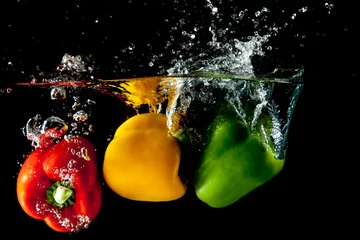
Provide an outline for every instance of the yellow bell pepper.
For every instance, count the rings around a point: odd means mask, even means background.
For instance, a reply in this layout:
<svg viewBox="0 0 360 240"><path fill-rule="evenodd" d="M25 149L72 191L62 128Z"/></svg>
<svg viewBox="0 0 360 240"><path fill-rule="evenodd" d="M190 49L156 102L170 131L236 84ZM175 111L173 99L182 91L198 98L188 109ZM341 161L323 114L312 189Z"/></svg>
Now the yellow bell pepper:
<svg viewBox="0 0 360 240"><path fill-rule="evenodd" d="M181 151L177 141L169 132L166 123L166 115L158 113L144 113L132 117L123 123L116 131L113 139L108 146L105 153L103 168L104 179L109 187L119 195L130 200L147 201L155 202L176 200L184 195L186 191L186 184L184 184L178 175Z"/></svg>

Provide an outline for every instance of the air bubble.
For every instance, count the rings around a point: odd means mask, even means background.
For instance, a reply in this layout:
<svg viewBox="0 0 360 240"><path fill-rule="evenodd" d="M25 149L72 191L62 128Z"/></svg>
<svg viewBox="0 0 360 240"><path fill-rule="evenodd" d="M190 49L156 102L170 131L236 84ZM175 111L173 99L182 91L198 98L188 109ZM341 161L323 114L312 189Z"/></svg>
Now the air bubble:
<svg viewBox="0 0 360 240"><path fill-rule="evenodd" d="M87 102L89 105L95 105L96 103L97 102L90 99L88 99Z"/></svg>
<svg viewBox="0 0 360 240"><path fill-rule="evenodd" d="M71 123L72 129L73 131L77 129L78 125L77 127L77 123Z"/></svg>
<svg viewBox="0 0 360 240"><path fill-rule="evenodd" d="M240 20L244 17L245 13L244 11L240 11L238 15L240 19Z"/></svg>
<svg viewBox="0 0 360 240"><path fill-rule="evenodd" d="M91 123L88 127L88 131L93 132L94 132L94 127Z"/></svg>
<svg viewBox="0 0 360 240"><path fill-rule="evenodd" d="M76 121L84 122L85 121L88 119L88 115L84 110L80 110L78 111L73 115L73 119Z"/></svg>
<svg viewBox="0 0 360 240"><path fill-rule="evenodd" d="M299 12L304 12L302 13L307 12L307 7L306 6L301 8L300 7Z"/></svg>
<svg viewBox="0 0 360 240"><path fill-rule="evenodd" d="M332 9L334 6L334 4L326 3L324 4L325 8L330 9Z"/></svg>
<svg viewBox="0 0 360 240"><path fill-rule="evenodd" d="M74 104L72 105L72 109L75 110L79 105L80 107L80 98L78 96L74 96L73 98L74 100Z"/></svg>
<svg viewBox="0 0 360 240"><path fill-rule="evenodd" d="M61 87L59 88L55 88L51 89L51 91L50 96L52 100L62 100L66 98L66 92L65 88Z"/></svg>
<svg viewBox="0 0 360 240"><path fill-rule="evenodd" d="M264 12L270 12L270 10L268 8L264 7L263 7L261 11Z"/></svg>
<svg viewBox="0 0 360 240"><path fill-rule="evenodd" d="M6 93L4 92L8 93L11 93L12 92L12 88L8 88L4 89L1 89L0 92L2 93Z"/></svg>
<svg viewBox="0 0 360 240"><path fill-rule="evenodd" d="M82 158L86 160L86 161L90 161L90 158L88 154L88 151L86 147L82 147L84 148L81 148L81 154Z"/></svg>
<svg viewBox="0 0 360 240"><path fill-rule="evenodd" d="M135 47L135 45L134 44L130 44L130 46L128 46L128 48L130 51L134 49Z"/></svg>

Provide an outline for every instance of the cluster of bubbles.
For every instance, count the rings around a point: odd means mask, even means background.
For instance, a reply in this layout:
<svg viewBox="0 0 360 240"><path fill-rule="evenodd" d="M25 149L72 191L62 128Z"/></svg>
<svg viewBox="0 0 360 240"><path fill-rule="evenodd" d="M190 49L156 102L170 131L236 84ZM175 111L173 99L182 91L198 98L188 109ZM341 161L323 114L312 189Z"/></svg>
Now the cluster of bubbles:
<svg viewBox="0 0 360 240"><path fill-rule="evenodd" d="M43 203L40 199L36 204L36 209L39 215L52 215L61 225L63 227L70 230L72 232L74 232L80 229L87 228L88 228L91 222L88 216L87 216L83 214L78 214L74 216L73 215L71 220L67 217L63 216L61 210L55 207L52 207L47 204Z"/></svg>
<svg viewBox="0 0 360 240"><path fill-rule="evenodd" d="M36 148L62 138L66 134L71 135L73 134L78 135L82 134L87 135L94 131L94 127L88 120L91 114L91 109L97 102L91 99L87 99L84 101L77 95L75 90L66 86L57 87L55 86L50 88L50 100L59 101L67 99L70 97L73 101L71 105L68 109L67 119L56 116L49 116L44 120L40 114L36 114L34 117L30 118L23 129L24 135L32 142L32 146ZM43 79L42 82L52 83L54 82L58 82L62 83L73 80L82 79L84 75L92 71L92 68L86 66L81 56L73 56L66 53L58 66L53 78ZM31 80L36 82L36 79Z"/></svg>
<svg viewBox="0 0 360 240"><path fill-rule="evenodd" d="M92 132L94 132L94 126L88 122L89 115L84 109L76 110L74 114L70 113L66 116L69 118L65 120L56 116L50 116L45 119L39 114L37 114L33 117L28 120L25 127L23 129L23 133L32 143L31 145L36 148L38 147L47 145L60 139L63 137L68 137L72 135L88 135ZM76 106L72 109L76 109L79 105L75 100ZM88 100L92 103L94 101Z"/></svg>

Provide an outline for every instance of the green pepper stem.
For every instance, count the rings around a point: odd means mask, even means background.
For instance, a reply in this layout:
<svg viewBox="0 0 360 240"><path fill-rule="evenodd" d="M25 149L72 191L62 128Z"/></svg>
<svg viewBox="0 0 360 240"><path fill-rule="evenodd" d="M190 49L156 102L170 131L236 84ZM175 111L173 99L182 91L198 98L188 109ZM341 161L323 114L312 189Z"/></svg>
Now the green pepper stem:
<svg viewBox="0 0 360 240"><path fill-rule="evenodd" d="M75 193L72 187L68 185L64 184L59 181L56 181L50 188L46 190L46 194L48 203L58 207L62 208L73 205L75 202Z"/></svg>
<svg viewBox="0 0 360 240"><path fill-rule="evenodd" d="M57 187L53 194L54 199L57 203L62 204L73 194L73 191L70 189L60 185L60 186Z"/></svg>

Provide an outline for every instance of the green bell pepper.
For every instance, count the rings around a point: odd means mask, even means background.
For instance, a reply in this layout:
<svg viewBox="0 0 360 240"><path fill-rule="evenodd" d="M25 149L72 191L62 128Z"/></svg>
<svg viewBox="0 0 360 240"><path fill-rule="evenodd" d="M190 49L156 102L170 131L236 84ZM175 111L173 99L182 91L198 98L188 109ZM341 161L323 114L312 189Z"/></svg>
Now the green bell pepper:
<svg viewBox="0 0 360 240"><path fill-rule="evenodd" d="M249 127L241 121L237 119L235 115L223 114L219 114L211 124L208 130L209 134L208 140L204 149L201 155L199 164L195 169L195 174L192 183L195 188L197 197L210 206L216 208L220 208L228 206L234 203L247 194L272 178L280 172L284 165L284 159L280 160L276 158L274 152L271 147L263 142L260 137L253 133L250 133Z"/></svg>

